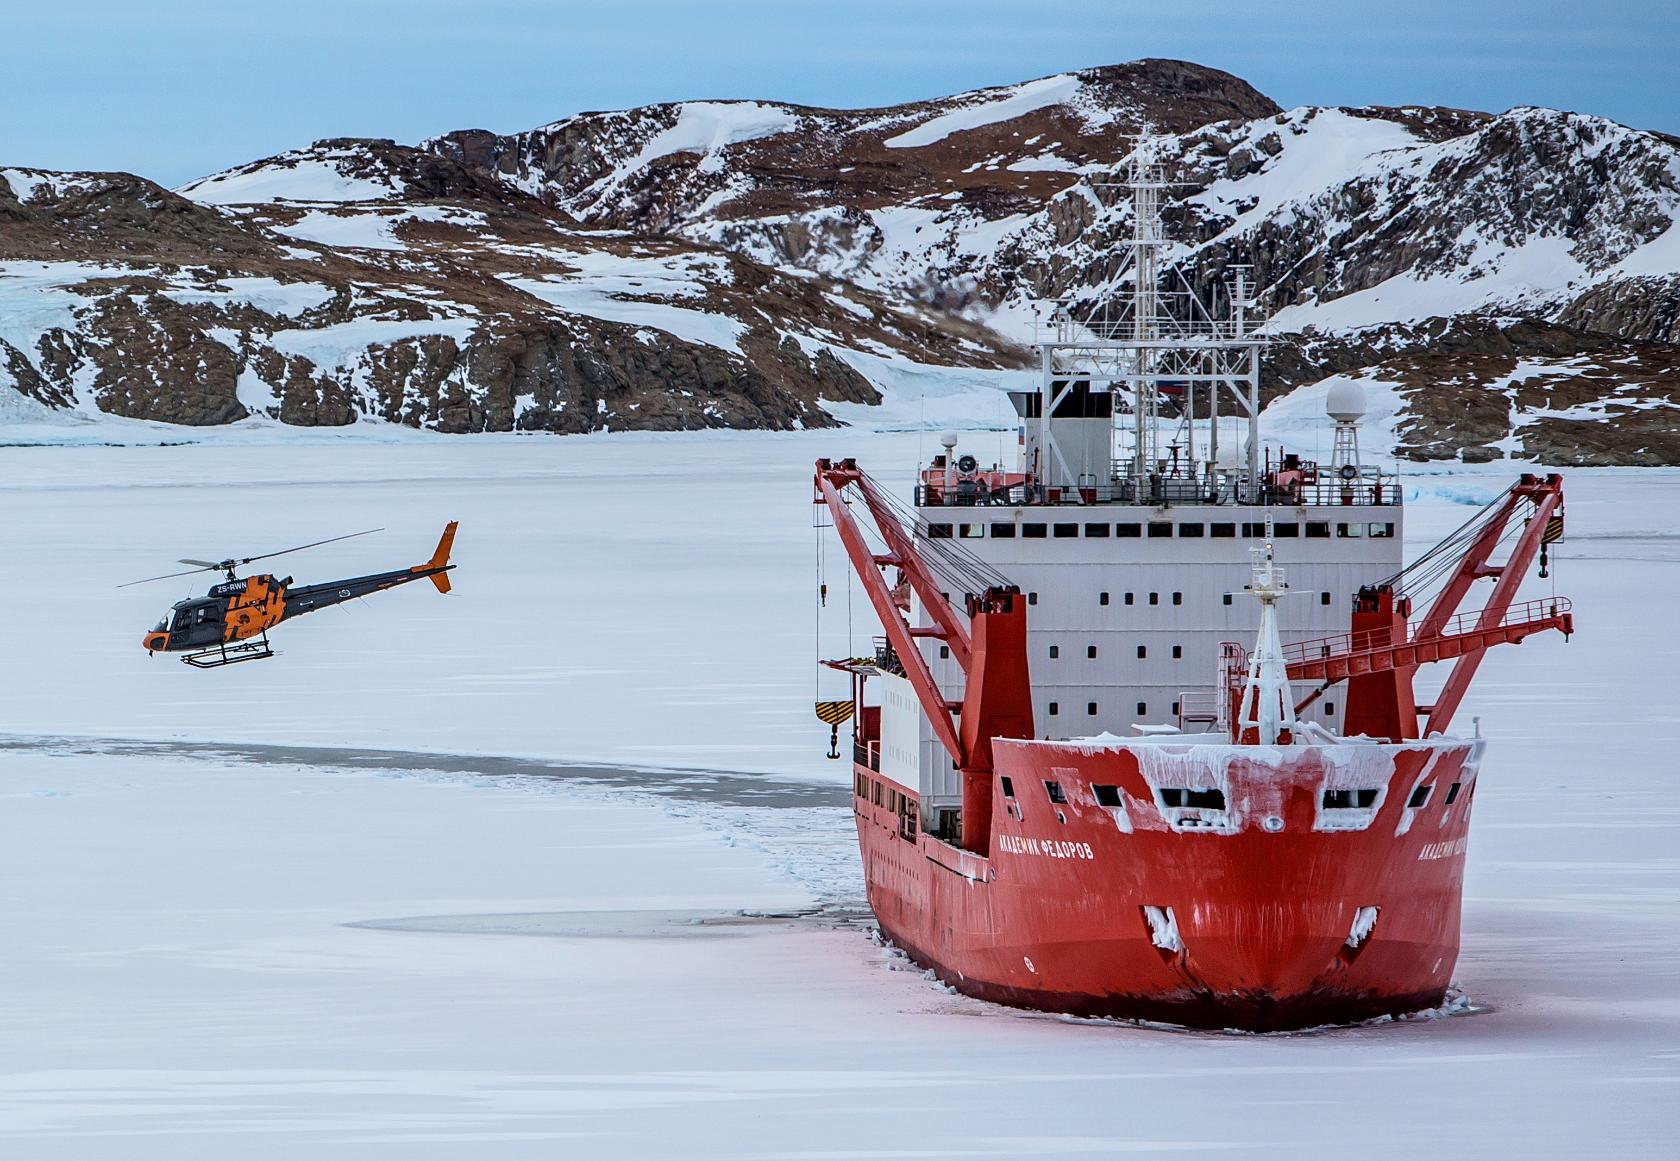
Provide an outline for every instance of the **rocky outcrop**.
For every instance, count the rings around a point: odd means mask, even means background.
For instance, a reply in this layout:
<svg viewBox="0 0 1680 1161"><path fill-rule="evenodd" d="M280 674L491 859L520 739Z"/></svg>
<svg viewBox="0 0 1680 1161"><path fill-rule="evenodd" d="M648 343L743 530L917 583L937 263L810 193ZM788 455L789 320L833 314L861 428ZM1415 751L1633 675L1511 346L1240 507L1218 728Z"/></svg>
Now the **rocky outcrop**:
<svg viewBox="0 0 1680 1161"><path fill-rule="evenodd" d="M20 226L0 234L0 306L9 295L37 329L0 348L1 386L52 407L193 426L226 424L257 414L286 424L340 426L364 417L448 432L821 427L834 423L822 401L880 402L879 390L841 355L863 349L876 358L1007 367L1025 356L981 325L904 306L825 278L797 276L695 243L581 232L566 213L446 158L387 142L338 139L193 184L194 202L127 175L69 175L14 171L0 185L0 211Z"/></svg>
<svg viewBox="0 0 1680 1161"><path fill-rule="evenodd" d="M333 139L165 191L130 175L9 172L0 182L0 289L33 286L31 329L0 328L0 386L46 405L205 425L256 414L292 424L345 424L364 416L449 431L815 426L832 422L824 402L877 402L906 361L987 371L1024 366L1032 322L1058 303L1078 319L1109 319L1126 309L1131 205L1105 178L1130 156L1142 131L1163 186L1164 262L1179 311L1221 310L1234 266L1246 266L1273 339L1262 390L1268 400L1337 373L1395 384L1407 411L1396 424L1396 453L1421 458L1550 457L1565 463L1676 461L1680 301L1680 140L1579 114L1524 107L1497 114L1417 106L1282 109L1236 76L1182 61L1144 60L887 108L840 111L755 101L692 101L576 116L519 134L461 130L411 148L388 140Z"/></svg>

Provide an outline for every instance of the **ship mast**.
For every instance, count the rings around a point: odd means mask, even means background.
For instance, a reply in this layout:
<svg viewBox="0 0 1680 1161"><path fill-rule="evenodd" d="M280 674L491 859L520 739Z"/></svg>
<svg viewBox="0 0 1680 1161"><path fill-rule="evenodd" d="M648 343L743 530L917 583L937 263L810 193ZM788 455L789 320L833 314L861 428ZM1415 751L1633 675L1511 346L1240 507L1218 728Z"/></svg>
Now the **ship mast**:
<svg viewBox="0 0 1680 1161"><path fill-rule="evenodd" d="M1229 308L1217 316L1179 271L1170 269L1161 214L1163 191L1173 188L1155 142L1144 137L1128 157L1121 181L1094 184L1094 189L1124 191L1131 221L1118 274L1096 298L1058 303L1052 328L1039 345L1040 389L1015 397L1023 419L1023 469L1038 500L1065 497L1076 490L1083 501L1145 503L1261 503L1258 425L1260 337L1249 331L1249 313L1254 304L1246 267L1231 267L1223 292ZM1246 423L1246 464L1219 464L1219 427L1221 411Z"/></svg>
<svg viewBox="0 0 1680 1161"><path fill-rule="evenodd" d="M1236 740L1264 745L1288 744L1296 726L1295 705L1278 626L1278 601L1289 592L1283 572L1274 562L1272 516L1267 512L1264 545L1250 550L1253 557L1253 580L1245 589L1260 602L1260 621L1255 649L1251 655L1238 719Z"/></svg>
<svg viewBox="0 0 1680 1161"><path fill-rule="evenodd" d="M1160 249L1164 243L1159 218L1160 193L1165 184L1161 168L1150 161L1150 142L1142 140L1133 152L1128 185L1132 196L1133 226L1131 241L1134 291L1131 332L1135 373L1131 381L1134 453L1131 464L1131 479L1140 496L1149 487L1149 474L1158 457L1159 394L1150 373L1155 366L1154 343L1161 337L1158 316L1161 302L1159 281Z"/></svg>

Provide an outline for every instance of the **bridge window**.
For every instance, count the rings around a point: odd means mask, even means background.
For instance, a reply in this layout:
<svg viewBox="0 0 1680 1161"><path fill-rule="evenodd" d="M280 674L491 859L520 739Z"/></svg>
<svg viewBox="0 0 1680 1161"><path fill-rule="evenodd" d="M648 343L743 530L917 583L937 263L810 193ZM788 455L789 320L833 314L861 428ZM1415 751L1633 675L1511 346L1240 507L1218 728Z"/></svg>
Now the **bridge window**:
<svg viewBox="0 0 1680 1161"><path fill-rule="evenodd" d="M1300 530L1298 524L1294 522L1281 522L1274 524L1274 537L1279 539L1286 538L1297 538Z"/></svg>
<svg viewBox="0 0 1680 1161"><path fill-rule="evenodd" d="M1120 538L1139 538L1141 534L1141 525L1137 523L1116 523L1115 528L1115 537Z"/></svg>
<svg viewBox="0 0 1680 1161"><path fill-rule="evenodd" d="M1201 538L1204 534L1204 525L1200 523L1180 523L1177 534L1181 538Z"/></svg>
<svg viewBox="0 0 1680 1161"><path fill-rule="evenodd" d="M958 526L959 538L983 538L985 534L985 526L977 523L963 523Z"/></svg>
<svg viewBox="0 0 1680 1161"><path fill-rule="evenodd" d="M1376 788L1359 788L1357 789L1328 789L1324 791L1322 801L1323 807L1327 809L1359 809L1368 808L1375 803L1378 792ZM1424 792L1427 799L1427 787L1421 787Z"/></svg>
<svg viewBox="0 0 1680 1161"><path fill-rule="evenodd" d="M933 539L952 538L953 525L949 523L930 523L927 527L927 539Z"/></svg>
<svg viewBox="0 0 1680 1161"><path fill-rule="evenodd" d="M1306 538L1329 538L1330 530L1328 522L1307 522L1306 527Z"/></svg>
<svg viewBox="0 0 1680 1161"><path fill-rule="evenodd" d="M1106 523L1086 523L1084 527L1084 535L1088 538L1107 538L1110 534L1110 526Z"/></svg>
<svg viewBox="0 0 1680 1161"><path fill-rule="evenodd" d="M1002 792L1007 798L1014 798L1015 796L1012 780L1009 776L1000 776Z"/></svg>
<svg viewBox="0 0 1680 1161"><path fill-rule="evenodd" d="M1169 522L1149 522L1148 527L1148 537L1153 538L1170 538L1173 533L1173 524Z"/></svg>
<svg viewBox="0 0 1680 1161"><path fill-rule="evenodd" d="M1370 523L1368 527L1367 535L1372 538L1392 538L1395 534L1395 525L1391 523Z"/></svg>
<svg viewBox="0 0 1680 1161"><path fill-rule="evenodd" d="M1213 538L1236 538L1236 524L1231 522L1216 522L1210 525L1210 533Z"/></svg>
<svg viewBox="0 0 1680 1161"><path fill-rule="evenodd" d="M1449 806L1454 803L1460 791L1461 783L1455 782L1450 784L1445 799L1445 804Z"/></svg>
<svg viewBox="0 0 1680 1161"><path fill-rule="evenodd" d="M1044 780L1044 784L1048 798L1052 803L1065 804L1067 800L1064 790L1058 781Z"/></svg>
<svg viewBox="0 0 1680 1161"><path fill-rule="evenodd" d="M1053 527L1053 533L1056 538L1074 538L1078 536L1079 527L1077 523L1055 523Z"/></svg>
<svg viewBox="0 0 1680 1161"><path fill-rule="evenodd" d="M995 522L990 525L990 534L992 538L1015 538L1016 530L1014 523Z"/></svg>
<svg viewBox="0 0 1680 1161"><path fill-rule="evenodd" d="M1088 645L1087 650L1087 659L1096 659L1097 655L1097 647L1094 645Z"/></svg>
<svg viewBox="0 0 1680 1161"><path fill-rule="evenodd" d="M1365 533L1365 525L1360 523L1337 523L1336 528L1337 538L1362 538Z"/></svg>
<svg viewBox="0 0 1680 1161"><path fill-rule="evenodd" d="M1047 533L1047 525L1043 523L1022 523L1021 528L1021 537L1026 538L1045 538Z"/></svg>
<svg viewBox="0 0 1680 1161"><path fill-rule="evenodd" d="M880 782L872 781L872 800L873 804L879 806L882 802L882 786Z"/></svg>
<svg viewBox="0 0 1680 1161"><path fill-rule="evenodd" d="M1431 790L1430 785L1421 785L1415 788L1407 803L1408 809L1419 809L1426 805L1430 796ZM1326 806L1328 803L1328 791L1326 797Z"/></svg>
<svg viewBox="0 0 1680 1161"><path fill-rule="evenodd" d="M1050 658L1054 659L1059 657L1059 646L1055 645L1051 645L1048 650L1048 654Z"/></svg>
<svg viewBox="0 0 1680 1161"><path fill-rule="evenodd" d="M1219 788L1199 789L1172 787L1162 787L1159 791L1161 801L1164 806L1171 807L1221 810L1225 808L1225 796Z"/></svg>
<svg viewBox="0 0 1680 1161"><path fill-rule="evenodd" d="M1108 807L1120 807L1123 803L1118 786L1093 784L1091 788L1096 801L1098 805Z"/></svg>

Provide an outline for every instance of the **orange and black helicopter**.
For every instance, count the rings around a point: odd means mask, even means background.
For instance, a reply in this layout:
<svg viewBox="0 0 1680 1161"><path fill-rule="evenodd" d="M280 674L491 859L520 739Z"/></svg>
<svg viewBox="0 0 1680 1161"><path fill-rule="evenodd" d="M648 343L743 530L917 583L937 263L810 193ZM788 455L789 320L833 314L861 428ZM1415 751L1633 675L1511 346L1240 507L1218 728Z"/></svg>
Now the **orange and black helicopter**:
<svg viewBox="0 0 1680 1161"><path fill-rule="evenodd" d="M267 634L269 629L296 616L420 579L429 579L441 594L452 589L447 573L456 566L448 562L458 522L449 521L430 560L412 567L295 588L291 578L264 574L239 578L234 570L252 562L380 531L376 528L257 556L213 562L182 558L181 563L197 566L187 571L136 581L122 587L207 572L222 571L226 579L210 588L205 597L182 600L142 640L147 651L182 652L182 661L197 668L211 668L274 656Z"/></svg>

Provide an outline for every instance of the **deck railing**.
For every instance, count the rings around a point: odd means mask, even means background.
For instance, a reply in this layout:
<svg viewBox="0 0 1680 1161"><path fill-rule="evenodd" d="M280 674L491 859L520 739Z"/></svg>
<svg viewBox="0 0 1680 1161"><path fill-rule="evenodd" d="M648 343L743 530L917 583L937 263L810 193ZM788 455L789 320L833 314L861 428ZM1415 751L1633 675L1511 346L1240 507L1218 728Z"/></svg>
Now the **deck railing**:
<svg viewBox="0 0 1680 1161"><path fill-rule="evenodd" d="M1293 665L1309 663L1419 643L1414 626L1408 626L1403 640L1395 641L1389 628L1350 632L1286 644L1282 650L1286 663ZM1481 626L1482 610L1461 613L1448 620L1435 637L1447 638L1479 630L1514 628L1530 624L1544 624L1570 612L1573 606L1567 597L1550 597L1513 604L1496 622Z"/></svg>
<svg viewBox="0 0 1680 1161"><path fill-rule="evenodd" d="M948 491L943 485L916 485L913 499L918 507L966 508L971 507L1076 506L1111 504L1159 506L1173 504L1237 505L1240 492L1230 481L1212 485L1190 478L1163 478L1140 490L1132 481L1052 488L1034 483L993 490L964 480ZM1350 484L1327 483L1286 488L1262 487L1255 506L1292 507L1401 506L1403 496L1399 485L1362 481Z"/></svg>

